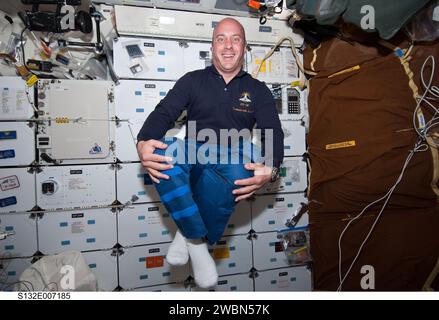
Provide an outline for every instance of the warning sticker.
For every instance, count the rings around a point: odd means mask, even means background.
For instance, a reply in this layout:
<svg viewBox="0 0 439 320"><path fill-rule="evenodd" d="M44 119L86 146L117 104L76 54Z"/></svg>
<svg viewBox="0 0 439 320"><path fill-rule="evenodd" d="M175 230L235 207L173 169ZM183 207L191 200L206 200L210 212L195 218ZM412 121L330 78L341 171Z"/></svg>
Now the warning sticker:
<svg viewBox="0 0 439 320"><path fill-rule="evenodd" d="M15 175L11 176L5 177L4 178L0 178L0 185L1 191L5 191L17 188L21 187L20 186L19 180L17 176Z"/></svg>
<svg viewBox="0 0 439 320"><path fill-rule="evenodd" d="M160 255L161 256L155 256L147 257L146 260L146 267L147 269L154 268L163 267L164 265L164 256Z"/></svg>
<svg viewBox="0 0 439 320"><path fill-rule="evenodd" d="M213 251L213 257L215 260L226 259L230 258L230 252L228 247L223 247L221 248L215 248Z"/></svg>

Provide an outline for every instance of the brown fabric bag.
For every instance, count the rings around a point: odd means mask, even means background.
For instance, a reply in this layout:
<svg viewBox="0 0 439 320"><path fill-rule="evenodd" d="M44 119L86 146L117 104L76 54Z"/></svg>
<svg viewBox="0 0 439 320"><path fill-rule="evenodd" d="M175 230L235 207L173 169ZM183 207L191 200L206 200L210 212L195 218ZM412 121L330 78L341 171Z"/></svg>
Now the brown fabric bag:
<svg viewBox="0 0 439 320"><path fill-rule="evenodd" d="M354 216L370 203L384 196L395 183L409 153L418 138L411 123L416 103L406 74L399 58L389 51L377 46L352 45L337 39L322 43L318 50L305 50L305 67L316 71L317 75L311 80L308 103L310 118L310 126L307 140L311 166L309 189L311 250L314 262L314 289L319 290L336 290L338 286L338 240L349 216ZM437 148L415 154L406 170L402 180L395 190L382 216L344 286L343 290L361 290L361 265L372 265L376 270L376 290L420 290L439 255L439 212L437 208L437 196L433 189L437 184L438 163L434 159ZM369 209L364 218L351 227L343 240L343 271L347 269L383 203L383 201ZM424 92L420 84L420 71L425 58L431 54L439 61L439 44L414 47L410 66L420 93ZM423 109L426 118L431 119L431 111ZM439 84L437 69L434 84Z"/></svg>

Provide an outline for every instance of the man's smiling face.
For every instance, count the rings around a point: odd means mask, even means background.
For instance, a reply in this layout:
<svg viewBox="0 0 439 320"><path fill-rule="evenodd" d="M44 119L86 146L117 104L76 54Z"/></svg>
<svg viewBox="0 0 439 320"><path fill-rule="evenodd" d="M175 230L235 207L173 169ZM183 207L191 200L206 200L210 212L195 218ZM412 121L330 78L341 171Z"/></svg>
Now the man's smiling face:
<svg viewBox="0 0 439 320"><path fill-rule="evenodd" d="M221 75L232 75L237 74L242 67L246 44L245 36L243 28L236 20L230 18L226 18L217 25L214 31L212 46L212 50L213 64Z"/></svg>

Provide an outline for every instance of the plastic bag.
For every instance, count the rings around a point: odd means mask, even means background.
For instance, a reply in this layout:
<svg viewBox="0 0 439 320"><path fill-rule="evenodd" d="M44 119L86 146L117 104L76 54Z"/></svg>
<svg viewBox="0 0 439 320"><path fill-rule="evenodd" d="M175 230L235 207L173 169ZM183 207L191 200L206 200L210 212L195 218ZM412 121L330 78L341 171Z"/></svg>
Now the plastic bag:
<svg viewBox="0 0 439 320"><path fill-rule="evenodd" d="M439 37L439 0L435 0L437 1L433 1L424 8L417 14L413 18L410 22L406 27L407 32L413 41L436 41Z"/></svg>
<svg viewBox="0 0 439 320"><path fill-rule="evenodd" d="M82 255L79 251L67 251L59 254L44 256L30 267L25 270L20 276L19 281L15 288L16 291L98 291L97 279L91 271Z"/></svg>

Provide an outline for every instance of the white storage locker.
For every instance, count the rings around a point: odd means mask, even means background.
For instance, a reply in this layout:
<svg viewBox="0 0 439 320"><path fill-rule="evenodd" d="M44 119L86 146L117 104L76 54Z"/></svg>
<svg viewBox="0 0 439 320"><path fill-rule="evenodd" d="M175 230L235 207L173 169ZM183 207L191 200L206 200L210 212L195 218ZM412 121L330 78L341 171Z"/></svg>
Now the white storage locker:
<svg viewBox="0 0 439 320"><path fill-rule="evenodd" d="M304 192L307 187L307 169L306 162L300 157L284 157L283 163L281 164L279 172L279 179L273 183L269 183L264 186L255 193L260 194L296 192Z"/></svg>
<svg viewBox="0 0 439 320"><path fill-rule="evenodd" d="M6 169L0 169L0 213L13 212L21 212L30 210L35 207L36 203L35 192L35 173L27 168L16 168Z"/></svg>
<svg viewBox="0 0 439 320"><path fill-rule="evenodd" d="M248 8L244 2L247 1L240 1L235 3L226 0L222 1L159 1L161 7L166 7L175 10L141 8L133 6L115 6L115 14L117 27L119 34L138 35L145 35L157 37L172 38L197 39L207 41L211 40L214 26L222 19L228 17L227 15L248 15ZM248 43L269 44L275 43L278 39L287 36L293 38L295 43L300 46L303 40L301 36L292 32L285 20L269 19L264 25L260 25L258 18L250 17L234 17L243 25L245 30L253 30L246 33ZM157 1L142 1L144 5L152 6L158 3ZM201 13L189 13L186 11L198 11ZM208 14L205 12L213 12L216 14Z"/></svg>
<svg viewBox="0 0 439 320"><path fill-rule="evenodd" d="M288 227L286 225L287 220L292 219L299 208L301 208L301 203L307 203L307 201L303 194L277 194L275 195L266 195L256 196L255 200L252 204L252 229L257 232L274 231L282 230ZM308 215L304 214L296 226L297 227L308 225Z"/></svg>
<svg viewBox="0 0 439 320"><path fill-rule="evenodd" d="M45 254L56 254L64 251L71 250L83 251L107 249L112 248L117 242L116 214L109 209L91 209L87 210L59 212L47 212L38 218L38 227L39 251Z"/></svg>
<svg viewBox="0 0 439 320"><path fill-rule="evenodd" d="M115 152L116 156L120 161L125 162L131 162L140 161L137 151L137 136L144 123L144 120L126 120L122 121L117 121L116 130L116 137ZM165 136L172 136L176 137L180 139L184 139L186 131L186 125L184 124L177 123L175 127L167 132Z"/></svg>
<svg viewBox="0 0 439 320"><path fill-rule="evenodd" d="M37 229L36 220L28 213L0 214L0 233L10 233L11 235L0 241L0 257L24 257L31 256L38 250L37 243Z"/></svg>
<svg viewBox="0 0 439 320"><path fill-rule="evenodd" d="M72 80L40 80L38 83L39 111L43 113L40 119L42 123L38 126L37 145L40 155L40 163L45 164L56 162L64 164L95 163L110 163L115 162L114 149L115 132L114 109L114 86L112 82L106 81Z"/></svg>
<svg viewBox="0 0 439 320"><path fill-rule="evenodd" d="M281 121L282 129L284 133L284 156L302 156L306 151L306 129L300 121Z"/></svg>
<svg viewBox="0 0 439 320"><path fill-rule="evenodd" d="M276 268L291 267L299 264L303 264L307 262L310 256L302 256L300 262L298 259L293 261L287 254L284 250L282 236L275 232L268 232L266 233L256 233L253 240L254 256L254 267L258 270L264 270Z"/></svg>
<svg viewBox="0 0 439 320"><path fill-rule="evenodd" d="M255 280L255 291L312 291L312 280L311 273L306 266L298 266L296 267L286 268L263 271L258 271Z"/></svg>
<svg viewBox="0 0 439 320"><path fill-rule="evenodd" d="M116 255L112 254L113 250L101 250L99 251L95 251L83 252L82 254L91 271L93 272L97 279L98 285L98 290L103 291L112 291L117 288L118 284L118 264Z"/></svg>
<svg viewBox="0 0 439 320"><path fill-rule="evenodd" d="M26 166L35 161L35 126L30 122L2 122L0 132L0 166Z"/></svg>
<svg viewBox="0 0 439 320"><path fill-rule="evenodd" d="M253 280L249 274L250 273L243 273L245 274L240 274L224 276L219 277L218 280L217 285L210 289L202 289L198 287L193 288L192 291L221 291L225 292L232 291L254 291L254 285Z"/></svg>
<svg viewBox="0 0 439 320"><path fill-rule="evenodd" d="M200 69L204 69L212 64L212 56L210 48L211 48L211 43L204 42L187 42L184 48L183 53L184 71L185 73Z"/></svg>
<svg viewBox="0 0 439 320"><path fill-rule="evenodd" d="M217 269L219 275L224 275L248 272L252 267L252 245L250 240L247 235L240 235L238 236L227 236L223 237L213 245L208 247L211 254L216 263Z"/></svg>
<svg viewBox="0 0 439 320"><path fill-rule="evenodd" d="M167 211L161 203L151 203L149 204L143 204L128 206L119 211L118 216L118 242L123 246L128 246L150 244L164 242L169 242L173 240L177 227Z"/></svg>
<svg viewBox="0 0 439 320"><path fill-rule="evenodd" d="M0 291L16 291L15 287L18 280L22 272L32 265L32 258L23 258L5 259L2 254L0 257ZM25 283L21 286L27 291L32 291L32 287L29 283Z"/></svg>
<svg viewBox="0 0 439 320"><path fill-rule="evenodd" d="M106 206L112 204L116 198L115 189L115 171L112 165L84 165L82 166L56 166L44 167L37 175L37 202L39 207L43 209L59 209L82 208Z"/></svg>
<svg viewBox="0 0 439 320"><path fill-rule="evenodd" d="M116 133L115 154L118 159L123 162L129 162L140 161L137 151L137 135L143 125L143 121L135 120L127 120L123 121L118 121L116 127Z"/></svg>
<svg viewBox="0 0 439 320"><path fill-rule="evenodd" d="M119 165L117 171L117 200L123 204L132 201L133 197L137 197L136 203L143 203L160 201L160 198L151 179L141 163L125 163Z"/></svg>
<svg viewBox="0 0 439 320"><path fill-rule="evenodd" d="M290 48L288 47L282 47L275 50L271 57L266 60L261 67L257 79L258 79L267 83L281 83L286 84L298 79L299 77L299 69ZM270 51L271 47L267 46L250 46L251 50L247 52L247 58L248 72L252 73L257 70L266 54ZM283 43L288 45L288 42ZM302 56L298 53L299 57Z"/></svg>
<svg viewBox="0 0 439 320"><path fill-rule="evenodd" d="M155 81L133 80L121 80L119 84L115 88L115 112L117 117L121 120L139 121L143 122L159 103L175 85L175 81Z"/></svg>
<svg viewBox="0 0 439 320"><path fill-rule="evenodd" d="M284 135L284 156L302 156L306 151L306 130L300 121L281 121L281 124ZM253 130L253 134L252 143L261 148L261 129L257 128Z"/></svg>
<svg viewBox="0 0 439 320"><path fill-rule="evenodd" d="M31 105L33 101L33 88L27 88L26 82L19 77L5 76L0 76L0 120L25 120L29 119L34 115L34 111Z"/></svg>
<svg viewBox="0 0 439 320"><path fill-rule="evenodd" d="M180 292L189 292L190 288L189 287L185 287L183 283L170 283L172 284L161 285L146 287L137 288L132 290L132 291L141 292L175 292L173 291Z"/></svg>
<svg viewBox="0 0 439 320"><path fill-rule="evenodd" d="M189 275L189 264L183 266L175 267L168 264L165 259L170 243L152 245L127 248L123 248L124 253L119 256L119 285L124 289L131 289L162 284L167 284L177 282L183 282Z"/></svg>
<svg viewBox="0 0 439 320"><path fill-rule="evenodd" d="M247 200L241 200L236 204L234 213L232 215L224 231L223 235L233 235L246 234L250 231L251 227L251 202Z"/></svg>
<svg viewBox="0 0 439 320"><path fill-rule="evenodd" d="M177 41L146 38L141 38L121 37L114 40L113 45L114 67L116 74L121 78L149 79L160 80L177 80L184 75L184 66L179 57L183 57L183 48Z"/></svg>
<svg viewBox="0 0 439 320"><path fill-rule="evenodd" d="M134 161L139 161L136 146L138 133L142 127L145 120L158 104L174 86L175 82L171 81L153 81L131 80L121 80L119 85L115 89L115 96L116 116L120 120L116 122L116 141L115 150L116 156L121 162Z"/></svg>

